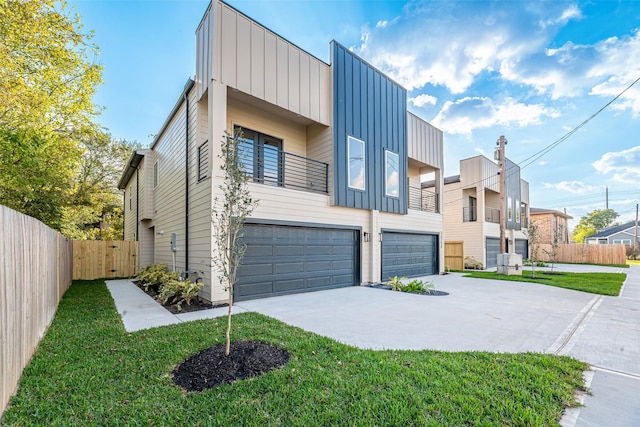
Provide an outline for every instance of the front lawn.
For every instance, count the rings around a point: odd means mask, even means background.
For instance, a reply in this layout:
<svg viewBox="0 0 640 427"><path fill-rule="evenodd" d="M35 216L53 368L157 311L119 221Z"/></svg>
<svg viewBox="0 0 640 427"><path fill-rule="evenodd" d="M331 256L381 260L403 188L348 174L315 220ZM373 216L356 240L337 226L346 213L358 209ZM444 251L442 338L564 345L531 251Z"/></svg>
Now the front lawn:
<svg viewBox="0 0 640 427"><path fill-rule="evenodd" d="M532 277L532 272L528 270L522 270L522 276L515 276L500 275L495 272L471 272L463 277L468 277L488 279L538 283L563 288L598 294L613 296L618 296L622 285L626 278L626 274L622 273L580 273L537 271L535 273L535 278Z"/></svg>
<svg viewBox="0 0 640 427"><path fill-rule="evenodd" d="M325 426L419 425L424 426L468 425L557 425L564 407L574 404L573 392L582 386L582 372L588 365L568 357L539 354L495 354L483 352L450 353L435 351L380 351L360 350L253 313L233 316L234 340L249 339L272 344L290 352L290 363L260 377L220 386L201 392L185 392L173 384L170 375L175 366L189 355L223 341L226 318L185 323L132 333L125 332L104 281L74 282L62 300L53 323L23 375L17 395L12 400L1 425L134 425Z"/></svg>

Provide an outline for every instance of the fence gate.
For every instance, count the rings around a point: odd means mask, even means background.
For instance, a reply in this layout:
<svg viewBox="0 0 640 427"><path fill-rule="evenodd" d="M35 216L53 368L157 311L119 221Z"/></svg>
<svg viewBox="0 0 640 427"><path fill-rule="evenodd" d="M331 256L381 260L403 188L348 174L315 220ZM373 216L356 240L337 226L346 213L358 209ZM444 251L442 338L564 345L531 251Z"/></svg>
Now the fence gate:
<svg viewBox="0 0 640 427"><path fill-rule="evenodd" d="M130 277L136 273L137 261L137 242L131 241L73 241L73 280L92 280L102 278L117 278Z"/></svg>
<svg viewBox="0 0 640 427"><path fill-rule="evenodd" d="M462 271L464 268L464 241L445 241L445 268L448 270L453 270Z"/></svg>

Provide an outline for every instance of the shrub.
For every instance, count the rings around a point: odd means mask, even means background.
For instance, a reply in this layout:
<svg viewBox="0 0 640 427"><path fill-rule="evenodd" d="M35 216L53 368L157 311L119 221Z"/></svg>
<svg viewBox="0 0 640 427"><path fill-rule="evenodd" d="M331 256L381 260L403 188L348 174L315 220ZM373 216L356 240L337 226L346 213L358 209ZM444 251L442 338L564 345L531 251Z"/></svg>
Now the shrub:
<svg viewBox="0 0 640 427"><path fill-rule="evenodd" d="M435 285L431 282L426 282L426 283L421 280L415 279L403 287L402 291L406 292L417 293L430 292L435 289Z"/></svg>
<svg viewBox="0 0 640 427"><path fill-rule="evenodd" d="M470 256L466 256L464 260L464 269L482 270L484 265L480 262L476 261L473 257Z"/></svg>
<svg viewBox="0 0 640 427"><path fill-rule="evenodd" d="M405 277L401 277L395 276L391 278L385 283L390 286L391 286L393 291L401 291L403 290L405 285L404 286L403 281L408 279Z"/></svg>
<svg viewBox="0 0 640 427"><path fill-rule="evenodd" d="M185 280L171 279L162 284L157 299L164 305L170 305L175 304L178 306L178 310L181 311L182 303L185 302L190 306L191 301L197 294L204 284L201 282L195 283L188 279Z"/></svg>

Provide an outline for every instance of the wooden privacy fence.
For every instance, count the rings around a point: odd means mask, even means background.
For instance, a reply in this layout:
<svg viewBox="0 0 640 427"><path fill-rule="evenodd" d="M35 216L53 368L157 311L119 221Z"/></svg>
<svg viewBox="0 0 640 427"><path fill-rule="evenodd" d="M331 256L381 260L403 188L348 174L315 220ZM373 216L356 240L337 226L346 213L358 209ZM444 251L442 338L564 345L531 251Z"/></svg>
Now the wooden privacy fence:
<svg viewBox="0 0 640 427"><path fill-rule="evenodd" d="M626 264L626 249L625 245L619 244L559 244L555 261L560 262L594 264ZM552 245L548 244L540 244L537 256L538 260L547 262L551 259L548 254L552 249Z"/></svg>
<svg viewBox="0 0 640 427"><path fill-rule="evenodd" d="M23 369L29 361L54 316L60 299L71 283L72 277L72 242L35 219L0 205L0 394L0 416L4 412L11 396L15 391Z"/></svg>
<svg viewBox="0 0 640 427"><path fill-rule="evenodd" d="M137 263L137 242L131 241L73 241L73 280L91 280L103 278L115 278L130 277L136 273Z"/></svg>
<svg viewBox="0 0 640 427"><path fill-rule="evenodd" d="M446 269L451 270L456 270L460 271L464 269L464 241L445 241L445 265Z"/></svg>

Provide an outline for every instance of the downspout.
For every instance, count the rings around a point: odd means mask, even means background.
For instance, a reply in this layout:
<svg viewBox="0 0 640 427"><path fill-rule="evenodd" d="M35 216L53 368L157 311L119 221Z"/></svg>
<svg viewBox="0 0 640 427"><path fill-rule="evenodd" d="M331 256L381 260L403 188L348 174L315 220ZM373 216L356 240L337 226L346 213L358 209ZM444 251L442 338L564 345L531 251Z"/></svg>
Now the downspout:
<svg viewBox="0 0 640 427"><path fill-rule="evenodd" d="M186 156L185 179L185 272L188 276L189 268L188 264L189 262L189 166L190 162L189 153L189 106L188 91L185 91L184 96L186 112L185 135L185 150Z"/></svg>

